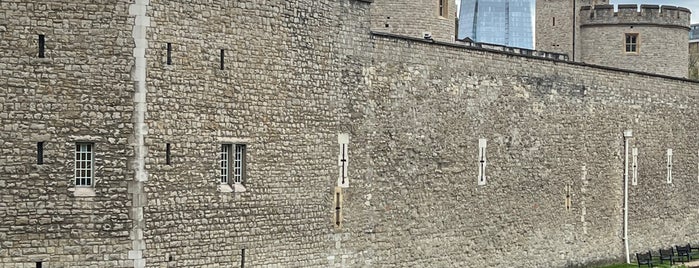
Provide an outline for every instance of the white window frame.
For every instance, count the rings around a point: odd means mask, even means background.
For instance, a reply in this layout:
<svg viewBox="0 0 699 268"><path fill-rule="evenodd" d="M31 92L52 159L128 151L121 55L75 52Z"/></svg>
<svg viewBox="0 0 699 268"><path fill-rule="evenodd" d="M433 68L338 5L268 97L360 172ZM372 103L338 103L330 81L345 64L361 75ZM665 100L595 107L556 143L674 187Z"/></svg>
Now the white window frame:
<svg viewBox="0 0 699 268"><path fill-rule="evenodd" d="M237 184L241 185L245 183L246 179L246 157L247 145L243 143L230 143L226 144L222 144L219 153L219 169L220 173L219 180L220 184L226 184L230 185Z"/></svg>
<svg viewBox="0 0 699 268"><path fill-rule="evenodd" d="M349 134L345 133L339 133L338 136L339 151L338 158L338 174L337 185L338 187L347 188L349 187L348 167L349 161Z"/></svg>
<svg viewBox="0 0 699 268"><path fill-rule="evenodd" d="M667 149L667 174L666 181L668 184L672 184L672 175L673 157L673 153L672 149Z"/></svg>
<svg viewBox="0 0 699 268"><path fill-rule="evenodd" d="M486 185L487 176L486 175L486 170L487 160L486 155L487 143L487 139L479 139L479 145L478 162L479 166L478 185Z"/></svg>
<svg viewBox="0 0 699 268"><path fill-rule="evenodd" d="M634 185L634 186L638 184L638 148L633 148L632 151L632 185Z"/></svg>
<svg viewBox="0 0 699 268"><path fill-rule="evenodd" d="M220 174L219 178L221 184L229 184L230 180L230 159L232 144L222 144L219 153L220 158L219 159Z"/></svg>
<svg viewBox="0 0 699 268"><path fill-rule="evenodd" d="M246 144L234 144L233 147L234 151L233 166L233 182L236 184L244 184L246 177L246 154L247 148Z"/></svg>
<svg viewBox="0 0 699 268"><path fill-rule="evenodd" d="M94 186L95 179L94 172L94 143L90 142L75 142L74 159L74 178L73 183L75 187L90 188Z"/></svg>

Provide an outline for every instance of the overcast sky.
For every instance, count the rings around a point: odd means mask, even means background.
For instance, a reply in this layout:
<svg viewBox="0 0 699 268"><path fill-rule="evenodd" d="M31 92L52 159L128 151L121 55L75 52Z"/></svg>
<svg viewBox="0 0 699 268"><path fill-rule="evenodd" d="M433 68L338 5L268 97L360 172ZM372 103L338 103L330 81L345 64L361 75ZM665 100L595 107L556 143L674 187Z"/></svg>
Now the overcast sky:
<svg viewBox="0 0 699 268"><path fill-rule="evenodd" d="M689 8L692 12L692 20L691 18L692 23L699 23L699 0L610 0L612 4L634 4L632 3L641 4L671 5ZM456 0L457 6L460 4L461 0Z"/></svg>

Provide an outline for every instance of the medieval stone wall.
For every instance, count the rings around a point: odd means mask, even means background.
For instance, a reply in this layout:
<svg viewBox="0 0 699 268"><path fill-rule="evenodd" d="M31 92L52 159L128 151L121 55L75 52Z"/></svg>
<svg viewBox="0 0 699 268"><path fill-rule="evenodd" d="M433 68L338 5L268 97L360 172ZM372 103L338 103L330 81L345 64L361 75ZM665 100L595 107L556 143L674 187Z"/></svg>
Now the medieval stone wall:
<svg viewBox="0 0 699 268"><path fill-rule="evenodd" d="M373 38L375 64L365 71L371 87L354 95L352 130L354 181L347 193L345 229L354 236L343 245L354 249L356 265L393 266L526 267L563 267L610 261L622 257L624 147L623 130L635 131L629 145L638 148L638 185L630 187L630 238L631 252L696 241L699 230L694 223L699 219L698 207L690 200L699 186L697 169L699 144L694 134L697 130L699 85L695 83L588 67L568 63L539 60L379 36ZM486 185L479 186L479 139L487 139ZM666 183L666 149L673 149L673 183ZM450 59L448 63L438 61L443 57Z"/></svg>
<svg viewBox="0 0 699 268"><path fill-rule="evenodd" d="M415 37L424 38L423 34L427 32L431 33L433 39L441 41L454 41L456 31L455 20L457 11L455 1L451 0L375 0L371 5L371 26L373 31L388 32ZM439 8L440 2L447 5L445 10L446 14L439 15Z"/></svg>
<svg viewBox="0 0 699 268"><path fill-rule="evenodd" d="M581 54L580 61L588 63L680 77L687 77L688 70L685 63L690 59L687 44L690 19L690 13L688 9L664 6L660 7L656 6L641 5L641 9L636 5L620 5L618 12L614 12L613 5L603 5L581 11L581 21L580 46ZM625 43L625 34L637 34L637 52L626 52Z"/></svg>
<svg viewBox="0 0 699 268"><path fill-rule="evenodd" d="M127 182L132 176L126 160L133 153L128 148L131 125L133 89L129 74L133 44L127 33L131 31L127 3L95 3L91 1L1 1L0 6L0 145L0 255L0 267L34 267L36 262L61 264L47 267L134 267L127 255L130 248L129 232L131 221L126 203ZM75 189L74 162L77 142L93 143L94 163L94 196L81 196L81 189ZM44 36L44 57L39 59L39 34ZM39 164L37 151L39 142L43 143L43 164Z"/></svg>
<svg viewBox="0 0 699 268"><path fill-rule="evenodd" d="M40 260L45 267L240 267L244 248L246 267L451 267L572 266L616 259L622 257L623 130L634 129L631 145L638 148L638 185L631 187L630 236L632 252L697 240L698 208L689 200L699 185L697 126L699 84L683 80L615 70L380 34L372 35L368 1L138 1L107 5L73 1L44 4L0 2L0 23L0 187L0 267L33 267ZM243 143L247 145L245 192L226 192L219 181L221 144ZM73 177L75 142L94 142L96 183L93 197L74 196ZM339 133L349 133L349 188L337 190ZM486 184L478 186L479 139L487 139ZM673 183L666 183L666 149L673 149ZM46 34L46 58L37 59L37 34ZM37 142L44 142L44 165L36 165ZM340 219L336 221L335 190L341 194Z"/></svg>
<svg viewBox="0 0 699 268"><path fill-rule="evenodd" d="M149 180L145 186L148 199L145 215L146 258L148 267L171 265L186 267L217 266L224 267L240 267L245 248L245 267L273 266L282 267L327 267L329 250L335 246L329 235L332 231L332 189L335 172L338 123L344 112L343 101L347 91L355 88L363 63L368 59L356 42L367 44L369 4L361 1L285 1L223 2L213 7L206 1L152 1L148 12L152 21L148 36L151 43L148 52L148 161ZM222 143L247 143L247 180L243 183L247 192L235 193L222 191L220 180L220 154ZM171 165L166 164L166 143L171 145ZM167 64L167 43L171 43L171 65ZM220 50L224 48L224 70L220 65ZM200 17L191 18L191 10L199 11Z"/></svg>
<svg viewBox="0 0 699 268"><path fill-rule="evenodd" d="M575 0L575 6L571 0L536 0L536 44L535 49L545 51L568 54L571 59L579 59L580 31L579 25L580 15L579 11L582 6L586 6L604 4L608 4L609 0ZM574 36L576 41L574 46Z"/></svg>

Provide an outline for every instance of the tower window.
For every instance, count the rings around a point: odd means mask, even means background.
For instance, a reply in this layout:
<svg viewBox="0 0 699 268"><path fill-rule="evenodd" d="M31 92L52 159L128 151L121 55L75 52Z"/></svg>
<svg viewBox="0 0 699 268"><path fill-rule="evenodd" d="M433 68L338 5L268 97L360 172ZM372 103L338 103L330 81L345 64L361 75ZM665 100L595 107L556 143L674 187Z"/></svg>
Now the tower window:
<svg viewBox="0 0 699 268"><path fill-rule="evenodd" d="M556 25L556 21L554 16L552 19L552 26L555 26Z"/></svg>
<svg viewBox="0 0 699 268"><path fill-rule="evenodd" d="M221 148L220 157L220 166L221 170L220 175L220 182L224 184L229 184L233 183L238 184L243 184L245 180L245 164L246 144L223 144Z"/></svg>
<svg viewBox="0 0 699 268"><path fill-rule="evenodd" d="M439 0L439 15L443 17L447 17L448 7L447 9L448 5L447 0Z"/></svg>
<svg viewBox="0 0 699 268"><path fill-rule="evenodd" d="M44 36L43 34L38 36L38 57L41 58L45 58L45 34Z"/></svg>
<svg viewBox="0 0 699 268"><path fill-rule="evenodd" d="M75 158L75 186L91 186L93 179L93 143L76 143Z"/></svg>
<svg viewBox="0 0 699 268"><path fill-rule="evenodd" d="M626 33L625 36L625 52L630 53L638 53L638 40L639 34L637 33Z"/></svg>

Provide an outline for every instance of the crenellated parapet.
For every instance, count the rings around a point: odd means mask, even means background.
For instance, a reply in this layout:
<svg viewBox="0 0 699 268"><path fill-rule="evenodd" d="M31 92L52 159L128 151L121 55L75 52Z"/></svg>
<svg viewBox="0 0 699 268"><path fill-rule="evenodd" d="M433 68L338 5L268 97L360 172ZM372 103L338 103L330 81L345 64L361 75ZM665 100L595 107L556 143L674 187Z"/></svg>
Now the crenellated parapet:
<svg viewBox="0 0 699 268"><path fill-rule="evenodd" d="M629 4L618 5L618 11L614 11L614 5L605 5L585 6L581 7L580 14L580 23L581 27L596 25L652 25L670 27L679 27L689 29L690 23L691 12L688 8L672 6L643 5Z"/></svg>

